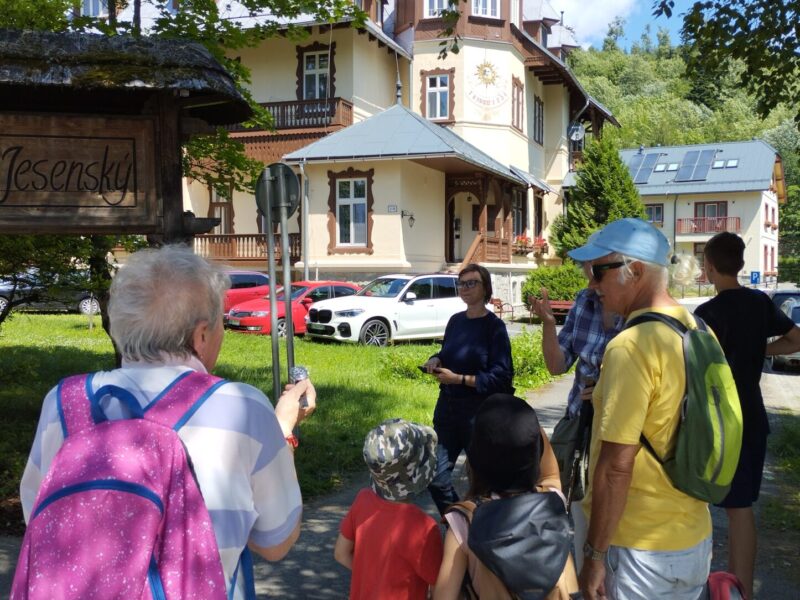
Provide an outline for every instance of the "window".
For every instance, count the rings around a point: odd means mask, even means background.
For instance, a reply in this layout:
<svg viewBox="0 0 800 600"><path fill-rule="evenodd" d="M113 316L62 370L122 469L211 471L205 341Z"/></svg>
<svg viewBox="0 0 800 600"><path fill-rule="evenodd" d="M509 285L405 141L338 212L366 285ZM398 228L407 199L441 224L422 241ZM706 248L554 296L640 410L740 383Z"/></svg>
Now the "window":
<svg viewBox="0 0 800 600"><path fill-rule="evenodd" d="M231 273L229 275L231 282L231 289L244 289L268 285L269 283L269 278L265 275L260 275L256 273Z"/></svg>
<svg viewBox="0 0 800 600"><path fill-rule="evenodd" d="M431 299L433 294L433 278L422 278L414 281L409 287L406 292L406 296L409 293L413 293L416 295L416 299Z"/></svg>
<svg viewBox="0 0 800 600"><path fill-rule="evenodd" d="M679 163L669 163L666 169L667 172L670 172L677 171L679 167Z"/></svg>
<svg viewBox="0 0 800 600"><path fill-rule="evenodd" d="M439 17L441 13L447 6L447 0L426 0L426 18L435 18Z"/></svg>
<svg viewBox="0 0 800 600"><path fill-rule="evenodd" d="M770 224L769 212L769 208L765 203L764 208L764 225L766 229Z"/></svg>
<svg viewBox="0 0 800 600"><path fill-rule="evenodd" d="M724 168L725 164L725 160L715 160L712 165L712 169L717 169Z"/></svg>
<svg viewBox="0 0 800 600"><path fill-rule="evenodd" d="M527 194L525 190L516 188L512 190L512 219L513 233L514 237L521 236L525 234L527 230L527 204L526 199Z"/></svg>
<svg viewBox="0 0 800 600"><path fill-rule="evenodd" d="M538 96L534 96L534 111L533 134L533 138L536 143L543 145L544 137L544 103Z"/></svg>
<svg viewBox="0 0 800 600"><path fill-rule="evenodd" d="M494 18L500 18L500 11L499 0L472 0L472 15L476 16Z"/></svg>
<svg viewBox="0 0 800 600"><path fill-rule="evenodd" d="M734 168L738 167L738 159L728 159L726 163L726 168Z"/></svg>
<svg viewBox="0 0 800 600"><path fill-rule="evenodd" d="M321 100L336 97L335 78L335 42L329 45L316 42L308 46L297 46L296 100Z"/></svg>
<svg viewBox="0 0 800 600"><path fill-rule="evenodd" d="M346 245L366 245L366 179L343 179L337 181L337 219L338 227L337 244L341 246Z"/></svg>
<svg viewBox="0 0 800 600"><path fill-rule="evenodd" d="M542 237L543 229L543 219L544 215L543 204L543 197L540 193L536 193L534 197L534 236L538 238Z"/></svg>
<svg viewBox="0 0 800 600"><path fill-rule="evenodd" d="M211 234L230 234L234 232L233 221L234 214L231 198L227 198L222 195L214 188L209 188L209 203L208 218L220 218L220 224L213 228ZM229 193L232 197L232 188Z"/></svg>
<svg viewBox="0 0 800 600"><path fill-rule="evenodd" d="M429 71L421 71L422 86L421 101L421 113L430 120L449 121L453 120L454 101L453 84L455 69L436 69Z"/></svg>
<svg viewBox="0 0 800 600"><path fill-rule="evenodd" d="M334 291L335 297L342 297L354 295L357 290L349 287L343 286L335 286Z"/></svg>
<svg viewBox="0 0 800 600"><path fill-rule="evenodd" d="M81 16L98 17L102 17L107 16L108 12L106 0L83 0L81 7Z"/></svg>
<svg viewBox="0 0 800 600"><path fill-rule="evenodd" d="M772 207L771 210L772 217L771 222L773 226L773 227L777 227L778 223L777 218L776 211L775 207Z"/></svg>
<svg viewBox="0 0 800 600"><path fill-rule="evenodd" d="M330 288L327 286L322 286L311 290L307 295L308 298L312 299L313 302L316 302L330 298Z"/></svg>
<svg viewBox="0 0 800 600"><path fill-rule="evenodd" d="M523 130L523 119L524 97L524 87L521 81L515 77L512 77L512 126L521 131Z"/></svg>
<svg viewBox="0 0 800 600"><path fill-rule="evenodd" d="M329 57L327 52L314 52L304 54L304 70L303 99L323 99L328 97L328 79Z"/></svg>
<svg viewBox="0 0 800 600"><path fill-rule="evenodd" d="M511 13L511 23L518 28L520 27L520 4L519 0L511 0L511 5L510 9Z"/></svg>
<svg viewBox="0 0 800 600"><path fill-rule="evenodd" d="M359 171L351 167L343 171L337 172L328 171L328 180L329 188L327 226L329 237L327 250L328 254L373 254L372 228L374 200L373 191L374 169Z"/></svg>
<svg viewBox="0 0 800 600"><path fill-rule="evenodd" d="M655 164L654 172L663 172L666 170L666 166L667 166L665 163Z"/></svg>
<svg viewBox="0 0 800 600"><path fill-rule="evenodd" d="M663 204L649 204L645 205L646 219L649 222L658 225L663 225Z"/></svg>
<svg viewBox="0 0 800 600"><path fill-rule="evenodd" d="M771 267L771 271L774 272L776 271L775 252L775 248L773 245L771 248L770 246Z"/></svg>
<svg viewBox="0 0 800 600"><path fill-rule="evenodd" d="M457 297L458 295L456 287L456 279L452 277L438 277L434 279L434 283L433 294L434 298L448 298Z"/></svg>
<svg viewBox="0 0 800 600"><path fill-rule="evenodd" d="M708 218L727 217L727 202L723 201L724 202L714 202L696 203L695 208L695 217L702 218Z"/></svg>

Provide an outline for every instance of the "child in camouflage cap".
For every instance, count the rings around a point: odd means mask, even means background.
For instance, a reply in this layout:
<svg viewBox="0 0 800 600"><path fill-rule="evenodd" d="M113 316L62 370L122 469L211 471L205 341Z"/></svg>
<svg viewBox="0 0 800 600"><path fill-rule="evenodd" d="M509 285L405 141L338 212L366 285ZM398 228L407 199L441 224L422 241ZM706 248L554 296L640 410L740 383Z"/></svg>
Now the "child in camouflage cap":
<svg viewBox="0 0 800 600"><path fill-rule="evenodd" d="M436 582L442 555L442 538L436 521L416 506L407 502L410 497L425 490L435 474L437 436L432 428L400 419L391 419L383 422L368 433L365 440L363 455L371 476L370 488L362 489L341 524L334 552L337 561L352 570L350 599L426 599L429 587Z"/></svg>

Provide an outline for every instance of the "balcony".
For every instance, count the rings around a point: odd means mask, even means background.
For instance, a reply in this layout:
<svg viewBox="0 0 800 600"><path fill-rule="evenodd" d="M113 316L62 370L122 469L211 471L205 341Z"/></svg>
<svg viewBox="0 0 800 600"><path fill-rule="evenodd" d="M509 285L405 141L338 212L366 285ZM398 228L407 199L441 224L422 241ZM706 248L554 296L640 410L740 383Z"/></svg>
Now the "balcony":
<svg viewBox="0 0 800 600"><path fill-rule="evenodd" d="M330 127L342 128L351 125L353 121L353 104L341 98L331 98L329 99L292 101L261 103L262 107L270 113L273 119L273 124L276 130L295 129L308 129ZM228 128L232 132L252 132L252 129L247 129L238 124Z"/></svg>
<svg viewBox="0 0 800 600"><path fill-rule="evenodd" d="M194 252L198 255L208 259L236 266L253 266L266 264L267 256L267 234L204 234L195 236L194 241ZM301 242L299 233L289 233L289 243L290 260L293 264L301 259ZM276 261L281 260L280 235L275 235L275 253Z"/></svg>
<svg viewBox="0 0 800 600"><path fill-rule="evenodd" d="M740 217L699 217L697 218L681 218L677 219L677 234L714 234L725 231L733 233L740 233L741 229L740 221Z"/></svg>

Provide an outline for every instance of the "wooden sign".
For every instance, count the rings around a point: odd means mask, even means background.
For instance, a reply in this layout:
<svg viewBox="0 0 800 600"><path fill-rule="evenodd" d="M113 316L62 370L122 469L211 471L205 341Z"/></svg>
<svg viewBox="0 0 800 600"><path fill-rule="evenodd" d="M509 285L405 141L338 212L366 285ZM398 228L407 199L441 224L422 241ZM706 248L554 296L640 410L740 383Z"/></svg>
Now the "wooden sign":
<svg viewBox="0 0 800 600"><path fill-rule="evenodd" d="M38 115L0 112L0 232L11 233L33 232L83 234L112 232L133 233L149 233L159 231L159 215L153 119L133 117L88 117L76 115Z"/></svg>

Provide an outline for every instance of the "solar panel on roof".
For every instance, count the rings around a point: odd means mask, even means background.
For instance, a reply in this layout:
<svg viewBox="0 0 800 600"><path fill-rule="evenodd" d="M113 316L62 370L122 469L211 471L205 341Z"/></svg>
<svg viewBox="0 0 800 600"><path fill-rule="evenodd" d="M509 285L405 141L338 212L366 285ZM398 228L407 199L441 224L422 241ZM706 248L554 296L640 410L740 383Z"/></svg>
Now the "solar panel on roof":
<svg viewBox="0 0 800 600"><path fill-rule="evenodd" d="M629 167L631 177L633 178L635 177L644 158L644 155L640 153L636 153L632 158L628 165Z"/></svg>
<svg viewBox="0 0 800 600"><path fill-rule="evenodd" d="M704 181L707 177L708 172L713 162L716 150L703 150L701 153L696 166L692 175L691 180L696 181Z"/></svg>
<svg viewBox="0 0 800 600"><path fill-rule="evenodd" d="M651 174L660 154L656 153L651 153L646 155L634 179L634 184L646 184Z"/></svg>
<svg viewBox="0 0 800 600"><path fill-rule="evenodd" d="M699 157L701 151L688 151L685 155L676 175L674 181L690 181Z"/></svg>

